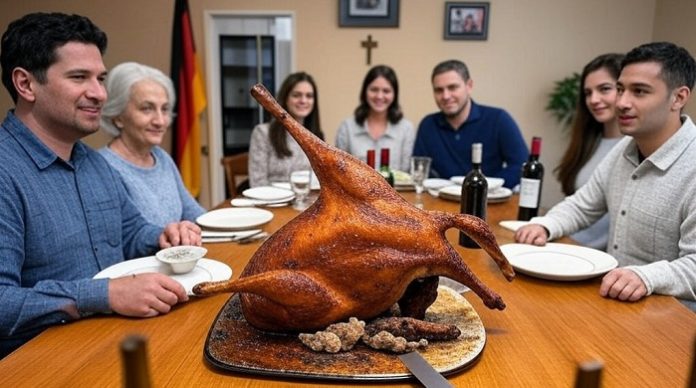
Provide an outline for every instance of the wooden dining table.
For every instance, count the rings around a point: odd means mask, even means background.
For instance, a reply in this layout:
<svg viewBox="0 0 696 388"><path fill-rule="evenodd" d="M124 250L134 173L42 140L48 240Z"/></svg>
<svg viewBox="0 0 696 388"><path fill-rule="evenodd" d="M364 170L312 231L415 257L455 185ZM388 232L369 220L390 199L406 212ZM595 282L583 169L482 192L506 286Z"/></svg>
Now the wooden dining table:
<svg viewBox="0 0 696 388"><path fill-rule="evenodd" d="M604 387L685 387L689 374L696 331L696 315L671 296L653 295L634 304L600 297L598 290L602 277L579 281L550 281L519 274L512 282L506 281L491 259L481 250L466 249L458 246L458 230L447 231L447 238L481 280L502 296L508 307L502 311L488 309L473 292L463 294L480 316L487 332L485 348L474 365L447 378L455 386L480 387L573 387L577 363L598 359L603 364L602 381ZM218 370L204 359L204 347L208 332L218 313L230 297L229 293L201 298L193 297L167 314L147 319L128 318L116 315L101 315L50 328L0 361L0 387L41 387L66 386L117 387L122 385L122 364L119 351L119 343L129 335L138 334L147 338L147 355L151 381L154 387L232 386L236 387L343 386L378 386L380 383L332 382L263 376ZM206 244L209 258L226 263L233 269L233 276L237 278L262 241L249 244L224 243ZM488 221L500 245L514 242L513 232L498 226L499 221L515 219L518 199L514 196L509 201L488 205ZM263 228L269 232L276 231L299 213L290 206L272 209L275 217ZM457 212L460 205L424 194L420 198L424 209ZM418 386L417 380L388 383L389 387ZM416 193L404 192L403 196L412 203L416 202Z"/></svg>

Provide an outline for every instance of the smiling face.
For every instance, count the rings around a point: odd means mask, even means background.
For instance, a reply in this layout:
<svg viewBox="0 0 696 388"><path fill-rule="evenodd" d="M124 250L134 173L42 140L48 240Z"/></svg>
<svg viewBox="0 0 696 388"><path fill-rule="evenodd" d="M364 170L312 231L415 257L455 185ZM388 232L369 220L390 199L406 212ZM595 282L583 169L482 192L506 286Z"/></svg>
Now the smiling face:
<svg viewBox="0 0 696 388"><path fill-rule="evenodd" d="M301 81L294 86L288 95L287 102L286 100L287 109L294 118L301 123L303 123L305 118L310 115L314 107L314 89L310 83L306 81Z"/></svg>
<svg viewBox="0 0 696 388"><path fill-rule="evenodd" d="M144 148L149 148L161 144L164 136L171 122L171 108L166 90L163 86L153 80L145 79L133 84L128 103L123 113L114 119L114 123L121 129L121 135L128 143Z"/></svg>
<svg viewBox="0 0 696 388"><path fill-rule="evenodd" d="M586 106L596 121L603 124L612 121L616 116L616 100L617 94L616 85L616 81L606 68L601 68L588 74L585 79L583 90Z"/></svg>
<svg viewBox="0 0 696 388"><path fill-rule="evenodd" d="M432 80L433 92L436 103L445 116L449 119L455 119L459 117L468 115L467 109L469 106L471 89L473 84L471 79L465 81L460 74L453 70L435 75Z"/></svg>
<svg viewBox="0 0 696 388"><path fill-rule="evenodd" d="M386 113L394 100L394 89L390 82L386 78L379 76L372 81L368 86L366 90L366 100L372 112L379 113Z"/></svg>
<svg viewBox="0 0 696 388"><path fill-rule="evenodd" d="M661 76L661 64L654 62L642 62L628 65L622 69L618 82L618 97L617 101L618 119L621 132L626 135L634 136L635 138L648 137L661 131L669 120L672 108L674 94L669 91L667 85Z"/></svg>
<svg viewBox="0 0 696 388"><path fill-rule="evenodd" d="M33 103L32 114L37 123L43 128L60 136L76 140L97 131L100 125L101 108L107 97L104 81L106 77L106 71L99 49L93 45L74 42L70 42L56 49L56 62L49 67L46 72L46 80L43 84L30 75L33 96L23 96Z"/></svg>

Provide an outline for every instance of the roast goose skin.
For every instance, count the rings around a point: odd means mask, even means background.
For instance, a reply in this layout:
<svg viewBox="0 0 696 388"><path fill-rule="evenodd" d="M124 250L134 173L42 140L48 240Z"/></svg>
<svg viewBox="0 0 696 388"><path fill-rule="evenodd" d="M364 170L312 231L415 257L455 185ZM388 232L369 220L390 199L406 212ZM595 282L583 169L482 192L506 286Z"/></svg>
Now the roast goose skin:
<svg viewBox="0 0 696 388"><path fill-rule="evenodd" d="M277 231L264 242L250 260L238 279L197 284L193 290L196 295L207 295L223 292L239 292L245 320L258 329L275 332L296 332L322 329L335 322L347 321L351 317L368 320L387 310L398 301L412 281L439 275L459 281L473 290L489 308L502 310L506 307L501 297L482 283L473 273L445 238L445 230L454 227L460 229L474 240L492 257L508 280L514 279L514 271L499 248L491 231L485 222L474 216L417 209L402 198L379 173L353 156L326 143L313 135L289 115L262 85L258 84L251 89L252 96L280 122L306 153L321 185L319 197L311 206Z"/></svg>

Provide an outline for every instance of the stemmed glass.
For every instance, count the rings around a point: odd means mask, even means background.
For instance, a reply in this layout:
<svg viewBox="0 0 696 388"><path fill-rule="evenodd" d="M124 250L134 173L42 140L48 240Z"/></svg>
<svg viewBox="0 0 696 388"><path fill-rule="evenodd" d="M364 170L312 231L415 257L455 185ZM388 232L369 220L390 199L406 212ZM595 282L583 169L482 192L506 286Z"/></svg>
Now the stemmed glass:
<svg viewBox="0 0 696 388"><path fill-rule="evenodd" d="M410 160L410 171L411 179L413 180L416 192L416 201L415 206L419 208L423 208L423 204L421 195L424 190L424 180L429 176L430 166L432 160L430 157L418 156L413 156Z"/></svg>
<svg viewBox="0 0 696 388"><path fill-rule="evenodd" d="M418 156L413 156L410 160L410 174L415 186L416 194L419 195L424 191L424 180L428 177L431 163L432 159L430 157Z"/></svg>
<svg viewBox="0 0 696 388"><path fill-rule="evenodd" d="M290 182L292 191L296 194L296 198L292 208L302 211L308 208L307 197L311 188L311 176L312 174L310 170L300 170L296 171L292 171L290 175Z"/></svg>

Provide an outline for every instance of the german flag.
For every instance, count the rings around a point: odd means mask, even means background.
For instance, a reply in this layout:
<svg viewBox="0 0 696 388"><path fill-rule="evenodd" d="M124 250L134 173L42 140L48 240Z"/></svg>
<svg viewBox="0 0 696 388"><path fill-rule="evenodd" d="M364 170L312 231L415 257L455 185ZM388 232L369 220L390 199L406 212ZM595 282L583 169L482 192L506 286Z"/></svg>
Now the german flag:
<svg viewBox="0 0 696 388"><path fill-rule="evenodd" d="M195 48L190 18L190 14L187 0L176 0L172 35L171 76L175 86L177 97L175 112L176 116L173 126L173 149L174 159L180 170L183 182L191 194L195 197L199 196L201 183L201 140L200 115L205 110L206 104L205 91L200 73L200 68Z"/></svg>

